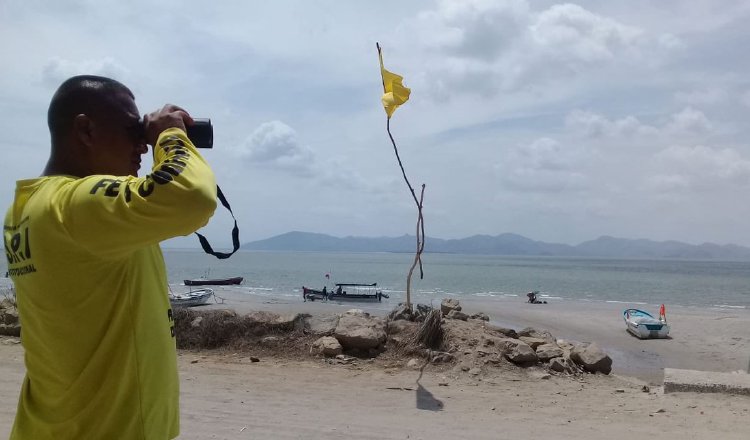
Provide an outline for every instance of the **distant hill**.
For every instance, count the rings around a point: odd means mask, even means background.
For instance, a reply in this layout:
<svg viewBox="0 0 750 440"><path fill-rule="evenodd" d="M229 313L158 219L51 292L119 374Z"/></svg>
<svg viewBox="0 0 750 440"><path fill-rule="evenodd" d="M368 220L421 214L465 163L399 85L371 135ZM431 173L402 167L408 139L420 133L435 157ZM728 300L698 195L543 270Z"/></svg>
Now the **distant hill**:
<svg viewBox="0 0 750 440"><path fill-rule="evenodd" d="M645 239L625 239L605 236L573 246L569 245L536 241L520 235L507 233L495 236L485 235L475 235L467 238L446 240L427 236L424 252L493 255L560 256L627 258L703 259L710 260L750 260L750 248L734 245L719 245L711 243L693 245L676 241L657 242ZM241 249L252 250L294 251L363 252L379 252L412 253L415 248L415 236L405 235L398 237L345 237L341 238L323 234L293 231L266 239L243 244Z"/></svg>

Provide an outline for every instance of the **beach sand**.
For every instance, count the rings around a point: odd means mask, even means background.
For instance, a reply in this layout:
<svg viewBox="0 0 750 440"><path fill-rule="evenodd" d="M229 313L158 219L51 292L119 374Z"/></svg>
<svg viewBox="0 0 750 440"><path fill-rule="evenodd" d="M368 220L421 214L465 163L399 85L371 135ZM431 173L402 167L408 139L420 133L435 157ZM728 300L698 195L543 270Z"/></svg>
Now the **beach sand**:
<svg viewBox="0 0 750 440"><path fill-rule="evenodd" d="M625 332L620 311L628 305L549 300L547 305L531 305L518 298L461 298L465 312L486 312L495 324L519 329L529 326L546 329L558 338L597 342L614 358L613 375L554 376L542 380L542 369L517 369L474 377L427 365L423 372L361 360L354 365L333 365L313 356L298 360L267 357L251 363L250 353L180 351L182 439L467 439L530 438L629 439L650 434L665 439L747 439L750 422L750 397L719 394L674 393L665 395L659 391L664 367L725 371L748 369L750 314L744 309L704 309L668 306L667 316L672 327L672 339L640 341ZM216 290L227 302L204 308L232 308L241 313L252 310L320 314L340 313L356 307L381 316L396 304L311 303L287 298L253 296L222 288ZM0 338L0 439L8 436L23 375L23 349L15 338ZM644 384L650 384L650 393L642 390Z"/></svg>
<svg viewBox="0 0 750 440"><path fill-rule="evenodd" d="M640 340L626 332L622 312L626 307L642 308L658 317L658 305L645 305L588 301L548 299L548 304L529 304L521 297L453 297L460 300L463 310L469 313L484 312L491 318L490 323L519 330L526 327L549 330L556 338L582 342L595 342L613 358L613 371L617 374L635 377L653 384L662 384L664 368L673 368L728 372L740 370L747 371L750 363L750 309L704 308L667 305L667 320L671 327L670 339L652 340ZM216 294L226 299L226 304L212 304L206 308L232 308L241 313L257 310L267 310L282 313L303 312L313 314L342 313L351 308L360 308L374 315L385 316L398 302L393 300L377 303L361 302L302 302L301 298L248 295L231 288L217 287ZM432 301L432 305L439 308L441 297Z"/></svg>

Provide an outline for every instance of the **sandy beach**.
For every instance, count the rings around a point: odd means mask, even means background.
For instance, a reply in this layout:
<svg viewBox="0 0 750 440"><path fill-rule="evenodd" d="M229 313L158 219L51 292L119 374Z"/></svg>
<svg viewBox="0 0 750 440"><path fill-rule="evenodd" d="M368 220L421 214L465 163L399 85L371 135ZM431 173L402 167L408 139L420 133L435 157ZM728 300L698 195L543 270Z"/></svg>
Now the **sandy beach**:
<svg viewBox="0 0 750 440"><path fill-rule="evenodd" d="M613 372L620 375L631 376L656 385L663 381L663 368L674 368L729 372L738 370L747 371L750 363L750 310L742 309L667 306L667 318L672 328L670 340L639 340L626 332L621 312L628 307L643 308L658 316L658 306L587 301L549 299L547 304L531 305L519 297L461 297L460 301L466 312L485 312L490 318L490 323L519 330L528 326L550 331L555 337L580 342L597 342L613 359ZM394 300L377 303L333 302L305 302L287 297L248 295L231 288L216 287L216 294L226 299L226 304L212 304L206 308L232 308L241 313L257 310L267 310L282 313L304 312L314 314L341 313L351 308L360 308L372 314L384 316L397 304ZM442 297L432 300L432 306L439 307Z"/></svg>
<svg viewBox="0 0 750 440"><path fill-rule="evenodd" d="M508 370L477 377L430 365L422 371L360 359L352 365L331 364L312 356L296 360L261 355L260 362L250 362L251 352L180 350L182 439L298 439L401 438L406 439L455 438L488 439L523 437L537 438L626 439L650 434L669 439L746 439L750 415L750 396L687 393L662 394L663 367L724 371L748 368L750 314L744 309L702 309L670 306L668 313L673 339L640 341L625 332L620 314L625 304L552 301L545 305L528 305L518 298L470 298L461 300L465 311L487 313L494 324L518 329L529 326L550 330L557 338L598 342L614 359L612 376L586 374L581 377L553 376L542 380L544 371L539 368ZM227 288L217 288L217 294L226 300L203 308L231 308L241 313L256 310L318 314L341 313L355 306L382 316L395 304L310 303L284 298L246 295ZM2 338L0 348L0 439L8 435L24 370L22 347L15 338Z"/></svg>

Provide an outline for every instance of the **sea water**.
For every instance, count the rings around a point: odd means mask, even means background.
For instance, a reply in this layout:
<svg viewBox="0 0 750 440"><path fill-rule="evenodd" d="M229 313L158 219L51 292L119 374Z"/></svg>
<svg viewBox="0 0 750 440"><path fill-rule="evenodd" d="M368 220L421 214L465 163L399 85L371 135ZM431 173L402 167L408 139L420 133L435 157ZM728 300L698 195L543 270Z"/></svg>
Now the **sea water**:
<svg viewBox="0 0 750 440"><path fill-rule="evenodd" d="M462 297L517 297L524 301L526 292L538 290L541 299L551 301L578 300L657 305L662 303L675 305L732 308L747 308L750 303L750 262L734 262L670 260L604 259L547 257L489 256L429 253L422 255L424 278L420 279L419 265L413 271L411 288L413 302L429 303L449 296ZM181 284L184 279L201 277L216 278L243 276L245 282L235 289L246 294L282 298L301 297L302 286L321 290L325 286L330 290L335 283L378 283L378 287L391 296L390 304L402 300L405 295L407 274L414 260L414 254L384 253L283 252L240 251L227 260L219 260L198 250L164 249L170 284Z"/></svg>

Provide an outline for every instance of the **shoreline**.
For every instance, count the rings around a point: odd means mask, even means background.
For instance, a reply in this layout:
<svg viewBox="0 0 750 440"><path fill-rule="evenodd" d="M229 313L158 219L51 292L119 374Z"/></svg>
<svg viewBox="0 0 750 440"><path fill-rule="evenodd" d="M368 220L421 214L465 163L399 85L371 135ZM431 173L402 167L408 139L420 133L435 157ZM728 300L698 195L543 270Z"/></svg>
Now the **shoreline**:
<svg viewBox="0 0 750 440"><path fill-rule="evenodd" d="M489 316L491 324L518 330L529 327L550 331L556 338L582 342L595 342L613 358L613 374L639 379L652 384L663 383L663 368L675 368L726 372L747 371L750 360L750 310L730 308L705 308L690 306L667 306L667 318L671 328L669 339L640 340L626 332L621 312L629 305L602 301L567 300L547 298L548 304L530 304L517 297L457 297L453 295L435 296L431 303L438 308L442 299L448 297L460 300L463 310L470 313L483 312ZM342 313L353 308L359 308L373 315L386 316L398 303L398 299L385 300L381 303L331 301L304 302L286 295L252 295L232 287L214 286L215 294L225 299L225 304L201 305L201 309L233 309L241 315L254 310L263 310L286 314L291 313L328 314ZM636 306L656 314L659 306Z"/></svg>

